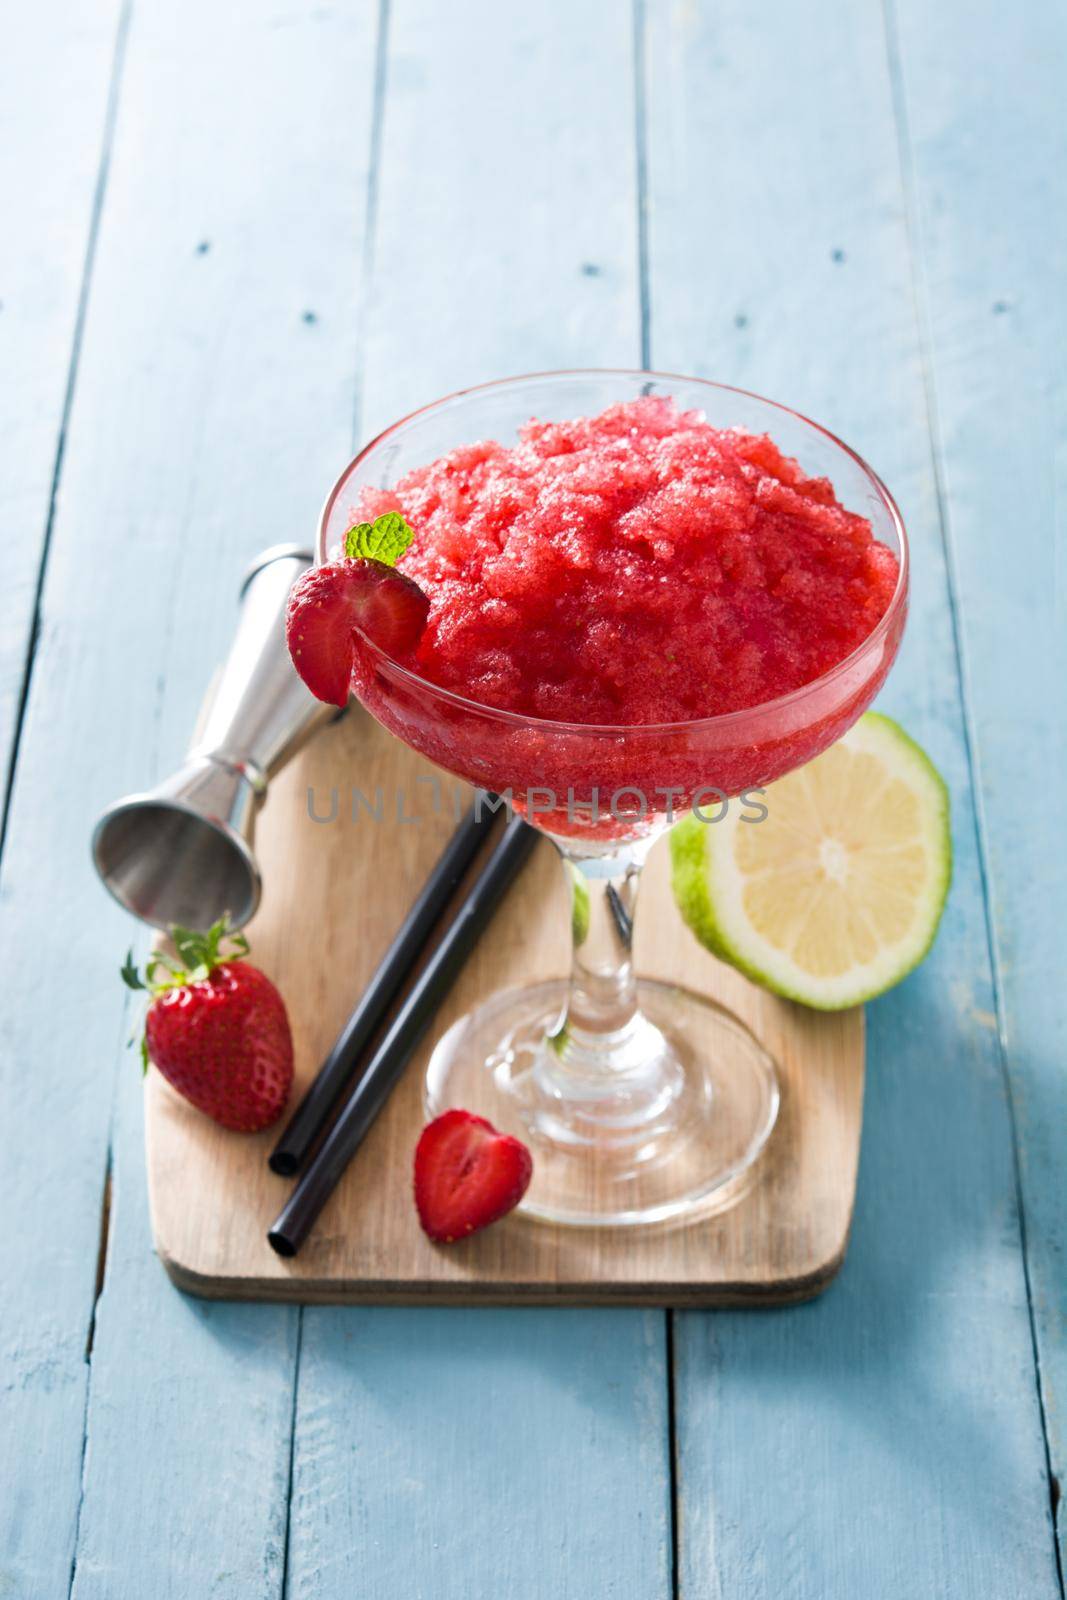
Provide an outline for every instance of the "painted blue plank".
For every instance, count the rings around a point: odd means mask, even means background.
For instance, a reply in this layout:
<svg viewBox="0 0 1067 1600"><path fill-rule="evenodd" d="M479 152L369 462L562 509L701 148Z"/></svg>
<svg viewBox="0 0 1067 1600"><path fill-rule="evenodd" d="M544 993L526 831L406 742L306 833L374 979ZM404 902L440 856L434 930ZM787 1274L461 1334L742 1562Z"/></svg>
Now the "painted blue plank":
<svg viewBox="0 0 1067 1600"><path fill-rule="evenodd" d="M53 476L67 402L83 288L87 279L108 134L109 92L117 65L121 0L44 0L6 19L0 56L0 370L5 375L0 391L0 542L4 551L4 582L0 598L0 748L4 771L17 720L36 604L39 567L49 519Z"/></svg>
<svg viewBox="0 0 1067 1600"><path fill-rule="evenodd" d="M170 1286L154 1254L143 1179L143 1120L139 1069L130 1052L118 1097L107 1275L94 1320L83 1490L70 1592L74 1600L182 1600L201 1595L269 1600L282 1594L289 1485L293 1384L299 1331L299 1309L210 1303L181 1296Z"/></svg>
<svg viewBox="0 0 1067 1600"><path fill-rule="evenodd" d="M391 13L381 173L373 254L374 270L364 348L362 433L365 438L420 404L477 382L563 366L635 364L640 351L630 20L606 0L505 10L487 0L462 0L443 9L431 0L395 0Z"/></svg>
<svg viewBox="0 0 1067 1600"><path fill-rule="evenodd" d="M769 393L823 420L863 451L899 495L915 546L914 596L908 640L883 702L929 749L953 787L957 880L933 957L904 987L871 1007L864 1143L853 1240L839 1283L817 1304L764 1317L681 1315L675 1329L681 1594L908 1600L917 1594L1049 1597L1058 1594L1015 1191L1011 1121L997 1046L974 817L924 389L894 111L880 14L876 6L727 5L648 9L647 63L651 347L657 365L697 371Z"/></svg>
<svg viewBox="0 0 1067 1600"><path fill-rule="evenodd" d="M921 282L945 514L955 578L971 735L978 777L1001 1029L1018 1125L1032 1299L1052 1469L1062 1484L1067 1467L1067 1233L1063 1206L1067 1151L1067 1002L1064 997L1062 940L1067 864L1058 796L1067 781L1067 614L1064 589L1065 417L1067 222L1062 182L1067 163L1067 105L1063 90L1067 12L1032 0L1011 8L953 3L931 8L901 0L889 13L901 115L910 135L909 177L924 269ZM1061 1559L1067 1564L1067 1523L1059 1509Z"/></svg>
<svg viewBox="0 0 1067 1600"><path fill-rule="evenodd" d="M669 1477L664 1317L658 1313L513 1310L433 1313L308 1308L304 1317L295 1439L288 1593L303 1600L339 1600L358 1591L385 1600L439 1600L501 1593L514 1600L545 1596L664 1596L670 1592ZM639 346L631 33L626 9L604 0L575 7L557 0L521 14L480 0L442 7L433 0L393 0L361 413L367 432L404 410L466 383L538 367L636 362Z"/></svg>
<svg viewBox="0 0 1067 1600"><path fill-rule="evenodd" d="M353 1310L330 1315L305 1310L291 1522L289 1596L306 1600L363 1593L409 1600L446 1600L469 1596L651 1597L669 1594L669 1492L664 1469L666 1378L662 1312L595 1313L574 1310L460 1311Z"/></svg>
<svg viewBox="0 0 1067 1600"><path fill-rule="evenodd" d="M108 134L109 91L118 71L120 6L70 0L46 0L7 22L0 59L0 367L0 538L4 553L4 579L0 597L0 765L5 775L14 743L59 443ZM28 1472L25 1451L6 1450L0 1469L0 1592L22 1595L65 1592L70 1570L78 1492L87 1371L83 1357L92 1303L107 1134L108 1102L77 1093L63 1098L39 1076L40 1033L33 1018L44 1003L41 949L13 967L0 1004L0 1092L5 1108L5 1188L19 1222L4 1242L1 1257L8 1290L0 1310L0 1433L6 1440L26 1440L33 1466ZM13 922L10 880L0 881L5 911L0 937L3 960L27 937ZM68 1153L58 1150L57 1125L69 1128L77 1147ZM27 1007L23 1026L11 1015L14 1005Z"/></svg>
<svg viewBox="0 0 1067 1600"><path fill-rule="evenodd" d="M16 1596L65 1596L84 1598L280 1594L298 1313L292 1309L191 1307L172 1289L149 1250L139 1109L141 1090L116 969L132 927L101 893L87 862L90 820L113 795L157 778L180 754L209 674L231 628L243 562L268 542L308 534L324 482L349 445L357 314L352 290L362 253L377 15L373 8L266 10L250 2L219 8L202 0L158 0L134 15L42 608L41 639L24 728L3 875L5 1194L19 1223L0 1242L4 1283L2 1434L20 1446L0 1452L3 1579ZM88 1360L100 1210L116 1076L115 1201L107 1277Z"/></svg>

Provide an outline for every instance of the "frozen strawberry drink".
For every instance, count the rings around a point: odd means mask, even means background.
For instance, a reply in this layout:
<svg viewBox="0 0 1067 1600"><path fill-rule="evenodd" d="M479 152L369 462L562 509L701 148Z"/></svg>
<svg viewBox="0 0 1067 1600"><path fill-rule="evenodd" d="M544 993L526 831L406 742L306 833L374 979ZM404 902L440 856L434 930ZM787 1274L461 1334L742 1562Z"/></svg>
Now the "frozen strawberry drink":
<svg viewBox="0 0 1067 1600"><path fill-rule="evenodd" d="M352 690L377 721L438 766L507 797L553 839L568 864L573 950L570 984L542 983L494 996L454 1024L437 1042L425 1076L428 1113L460 1108L530 1145L533 1175L521 1208L557 1223L629 1227L729 1204L773 1129L779 1101L775 1065L759 1038L705 995L634 976L630 952L640 869L655 838L688 807L710 825L740 798L816 756L865 711L893 662L905 622L907 586L906 538L892 498L861 459L824 429L776 403L708 382L646 372L582 372L513 379L446 397L387 429L350 464L329 496L319 529L318 564L294 589L287 624L293 662L315 694L343 706Z"/></svg>
<svg viewBox="0 0 1067 1600"><path fill-rule="evenodd" d="M635 787L649 816L685 807L706 787L734 796L811 757L858 716L877 685L879 660L798 715L787 698L847 662L883 621L898 583L898 560L865 517L839 503L829 478L809 475L765 433L717 426L666 396L645 396L565 421L526 421L511 445L488 438L461 444L383 487L365 483L348 504L344 525L397 515L409 526L410 544L387 572L372 563L335 562L319 580L318 632L295 659L313 690L343 703L350 683L378 719L439 764L551 816L553 832L591 826L610 837L609 795ZM445 691L429 720L417 686ZM684 722L694 725L685 739L656 733ZM757 721L738 715L762 707Z"/></svg>
<svg viewBox="0 0 1067 1600"><path fill-rule="evenodd" d="M465 446L407 474L391 491L364 491L361 514L401 511L414 531L413 543L398 565L429 597L428 623L407 662L418 674L483 704L537 718L596 724L647 724L704 718L759 705L815 679L849 655L880 621L894 592L898 569L894 553L873 538L869 522L839 506L829 481L809 477L767 437L711 427L697 411L681 412L668 398L638 398L591 417L556 423L531 421L511 448L489 440Z"/></svg>

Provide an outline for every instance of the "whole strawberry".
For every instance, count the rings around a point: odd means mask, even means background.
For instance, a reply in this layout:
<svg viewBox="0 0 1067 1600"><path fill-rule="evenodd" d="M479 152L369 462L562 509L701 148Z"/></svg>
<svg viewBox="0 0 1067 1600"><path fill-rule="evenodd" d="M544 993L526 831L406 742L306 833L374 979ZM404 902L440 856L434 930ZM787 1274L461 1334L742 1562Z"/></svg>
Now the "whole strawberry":
<svg viewBox="0 0 1067 1600"><path fill-rule="evenodd" d="M230 933L225 917L203 935L177 926L170 930L179 961L157 951L147 963L143 981L133 964L131 951L121 974L128 987L150 994L141 1052L146 1071L149 1059L178 1092L200 1110L227 1129L251 1132L266 1128L281 1115L293 1081L293 1044L285 1006L277 989L261 971L243 959L249 949L243 935ZM224 940L230 946L227 955L221 951Z"/></svg>

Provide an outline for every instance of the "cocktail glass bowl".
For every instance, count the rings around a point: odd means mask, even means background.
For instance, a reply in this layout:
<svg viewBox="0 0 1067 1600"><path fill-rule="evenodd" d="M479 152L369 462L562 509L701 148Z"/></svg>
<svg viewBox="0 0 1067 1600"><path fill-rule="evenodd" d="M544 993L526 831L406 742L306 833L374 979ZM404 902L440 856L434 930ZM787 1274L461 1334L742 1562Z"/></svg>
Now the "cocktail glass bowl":
<svg viewBox="0 0 1067 1600"><path fill-rule="evenodd" d="M761 706L697 720L625 726L555 722L488 707L420 678L364 639L352 687L371 714L397 737L447 771L505 797L557 844L572 899L573 956L570 983L538 985L497 995L449 1029L434 1049L425 1081L427 1111L465 1107L530 1144L535 1173L522 1208L534 1217L580 1226L653 1224L719 1210L745 1191L776 1121L780 1094L774 1061L748 1028L714 1001L679 987L635 978L630 956L640 870L654 841L691 805L713 826L726 798L743 796L815 757L846 731L876 695L897 653L907 611L908 563L904 526L890 494L862 459L825 429L781 405L743 391L693 378L642 371L591 370L522 376L451 395L397 422L366 446L341 474L326 503L319 526L318 560L330 560L359 511L362 489L391 487L408 471L479 438L511 443L525 422L587 416L640 395L670 396L681 409L701 410L713 426L767 434L811 475L829 478L842 505L868 518L875 534L899 559L899 577L889 608L856 651L818 679Z"/></svg>

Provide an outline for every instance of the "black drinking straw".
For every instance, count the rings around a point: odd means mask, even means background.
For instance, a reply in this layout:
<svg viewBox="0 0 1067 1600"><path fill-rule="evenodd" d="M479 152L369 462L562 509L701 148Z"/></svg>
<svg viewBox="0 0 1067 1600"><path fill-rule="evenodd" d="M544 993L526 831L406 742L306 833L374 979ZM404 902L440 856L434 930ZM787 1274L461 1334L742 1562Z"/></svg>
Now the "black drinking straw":
<svg viewBox="0 0 1067 1600"><path fill-rule="evenodd" d="M414 984L328 1135L310 1162L266 1237L277 1254L289 1257L296 1254L429 1025L437 1009L503 895L533 849L537 839L536 831L516 816L508 824L452 924Z"/></svg>
<svg viewBox="0 0 1067 1600"><path fill-rule="evenodd" d="M268 1160L272 1171L284 1177L298 1173L357 1072L363 1052L397 996L494 820L489 797L480 792L460 823L320 1069L279 1138Z"/></svg>

